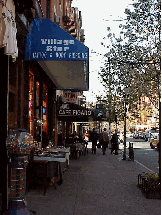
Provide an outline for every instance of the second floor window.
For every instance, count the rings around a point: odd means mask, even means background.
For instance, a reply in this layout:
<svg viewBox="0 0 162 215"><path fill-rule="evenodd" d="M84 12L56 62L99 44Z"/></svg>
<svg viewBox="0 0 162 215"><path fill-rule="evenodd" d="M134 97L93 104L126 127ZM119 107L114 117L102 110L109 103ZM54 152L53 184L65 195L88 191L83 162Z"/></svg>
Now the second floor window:
<svg viewBox="0 0 162 215"><path fill-rule="evenodd" d="M50 0L46 0L46 18L49 18L50 20Z"/></svg>

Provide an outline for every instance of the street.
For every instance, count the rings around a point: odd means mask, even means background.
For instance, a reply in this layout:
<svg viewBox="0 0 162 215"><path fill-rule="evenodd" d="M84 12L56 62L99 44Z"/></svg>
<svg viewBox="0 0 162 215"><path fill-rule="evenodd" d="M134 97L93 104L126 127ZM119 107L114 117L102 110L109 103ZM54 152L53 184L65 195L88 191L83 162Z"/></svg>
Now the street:
<svg viewBox="0 0 162 215"><path fill-rule="evenodd" d="M126 142L127 146L127 155L129 155L129 142L131 142L133 143L134 153L134 160L142 165L146 166L146 167L154 172L158 173L158 155L158 150L156 149L151 149L150 144L150 143L142 139L139 139L127 138Z"/></svg>
<svg viewBox="0 0 162 215"><path fill-rule="evenodd" d="M146 168L146 173L148 169L150 171L152 171L158 173L159 170L158 159L159 154L157 149L151 149L150 144L150 143L142 139L138 139L128 138L126 140L126 145L127 147L126 152L128 157L129 155L129 142L133 143L134 153L134 161L138 163ZM92 143L88 142L88 147L91 154L91 152ZM124 147L122 143L119 144L119 149L122 151Z"/></svg>

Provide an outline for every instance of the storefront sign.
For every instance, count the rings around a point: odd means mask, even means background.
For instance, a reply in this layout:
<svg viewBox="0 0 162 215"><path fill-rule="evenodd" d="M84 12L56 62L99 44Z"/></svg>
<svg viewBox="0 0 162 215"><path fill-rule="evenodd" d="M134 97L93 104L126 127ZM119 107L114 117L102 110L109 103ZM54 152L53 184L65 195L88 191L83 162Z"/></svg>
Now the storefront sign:
<svg viewBox="0 0 162 215"><path fill-rule="evenodd" d="M62 60L83 61L88 61L89 59L89 49L82 43L76 39L71 35L58 26L57 24L48 19L42 19L42 23L39 19L35 18L32 23L30 27L30 32L27 37L27 39L25 43L25 60L47 60L45 61L54 60Z"/></svg>
<svg viewBox="0 0 162 215"><path fill-rule="evenodd" d="M91 110L72 110L66 109L63 109L59 110L59 115L62 116L91 116Z"/></svg>
<svg viewBox="0 0 162 215"><path fill-rule="evenodd" d="M91 116L92 112L91 114L91 110L87 109L81 109L83 110L79 109L71 109L69 104L62 104L62 105L59 109L58 115L61 116Z"/></svg>
<svg viewBox="0 0 162 215"><path fill-rule="evenodd" d="M30 26L30 31L25 40L24 38L24 56L25 60L30 61L37 61L53 82L58 90L68 90L85 91L89 89L89 48L75 38L67 32L58 26L58 25L47 18L43 18L42 21L36 17L32 22Z"/></svg>
<svg viewBox="0 0 162 215"><path fill-rule="evenodd" d="M77 101L77 92L65 91L64 90L63 97L63 102L69 102L76 103Z"/></svg>

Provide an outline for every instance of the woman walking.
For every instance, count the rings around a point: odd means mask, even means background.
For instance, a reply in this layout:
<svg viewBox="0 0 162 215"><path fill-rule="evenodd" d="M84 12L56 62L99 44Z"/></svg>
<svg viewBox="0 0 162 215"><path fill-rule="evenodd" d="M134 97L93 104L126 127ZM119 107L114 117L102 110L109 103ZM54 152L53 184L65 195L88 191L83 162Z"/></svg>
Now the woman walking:
<svg viewBox="0 0 162 215"><path fill-rule="evenodd" d="M109 141L108 137L108 133L106 132L106 128L104 128L104 131L102 133L102 149L103 155L105 155L106 149L106 148L108 145Z"/></svg>

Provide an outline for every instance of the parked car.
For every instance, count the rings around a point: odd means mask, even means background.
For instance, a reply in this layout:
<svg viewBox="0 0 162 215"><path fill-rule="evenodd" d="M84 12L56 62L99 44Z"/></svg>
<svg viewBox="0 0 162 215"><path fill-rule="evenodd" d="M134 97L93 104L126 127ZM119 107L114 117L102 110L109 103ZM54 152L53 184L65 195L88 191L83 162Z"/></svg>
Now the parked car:
<svg viewBox="0 0 162 215"><path fill-rule="evenodd" d="M157 139L159 135L159 132L155 129L151 129L150 133L151 132L150 138L152 138Z"/></svg>
<svg viewBox="0 0 162 215"><path fill-rule="evenodd" d="M138 131L134 131L133 138L138 139L139 137L139 135Z"/></svg>
<svg viewBox="0 0 162 215"><path fill-rule="evenodd" d="M152 138L155 139L157 139L157 138L159 134L159 132L155 129L146 129L144 133L144 138L147 142L148 141Z"/></svg>
<svg viewBox="0 0 162 215"><path fill-rule="evenodd" d="M159 144L159 134L157 137L153 138L154 137L150 138L150 147L153 149L157 148L158 150Z"/></svg>
<svg viewBox="0 0 162 215"><path fill-rule="evenodd" d="M138 134L138 138L144 139L143 138L143 132L139 131Z"/></svg>
<svg viewBox="0 0 162 215"><path fill-rule="evenodd" d="M128 137L126 138L133 137L133 133L131 132L126 132L126 137Z"/></svg>

